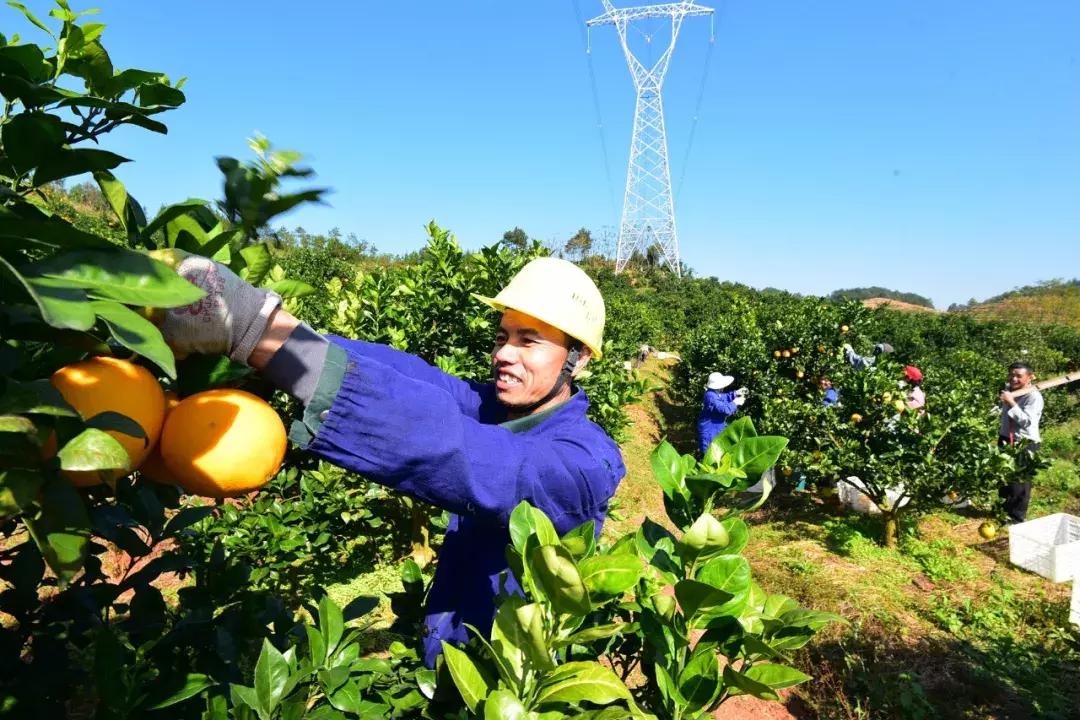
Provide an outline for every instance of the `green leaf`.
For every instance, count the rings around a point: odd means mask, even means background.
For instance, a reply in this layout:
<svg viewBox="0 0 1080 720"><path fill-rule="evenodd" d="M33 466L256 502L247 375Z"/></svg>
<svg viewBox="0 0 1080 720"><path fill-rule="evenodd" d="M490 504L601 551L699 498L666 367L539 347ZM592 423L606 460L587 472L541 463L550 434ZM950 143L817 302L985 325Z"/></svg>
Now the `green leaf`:
<svg viewBox="0 0 1080 720"><path fill-rule="evenodd" d="M171 378L176 378L175 358L171 349L166 343L159 329L144 317L123 305L116 302L96 301L89 302L93 312L105 322L112 336L118 343L155 363Z"/></svg>
<svg viewBox="0 0 1080 720"><path fill-rule="evenodd" d="M243 259L244 263L238 274L243 279L253 285L260 285L272 267L273 260L267 244L262 243L257 245L251 245L240 250L240 254Z"/></svg>
<svg viewBox="0 0 1080 720"><path fill-rule="evenodd" d="M93 428L88 428L66 443L58 454L62 469L68 471L130 470L130 460L127 453L119 442L106 432Z"/></svg>
<svg viewBox="0 0 1080 720"><path fill-rule="evenodd" d="M653 668L657 685L662 695L670 701L667 705L673 705L680 707L687 705L687 700L683 697L671 675L663 665L659 663L654 663Z"/></svg>
<svg viewBox="0 0 1080 720"><path fill-rule="evenodd" d="M672 445L665 440L650 454L650 461L654 476L666 496L685 495L684 474L680 457Z"/></svg>
<svg viewBox="0 0 1080 720"><path fill-rule="evenodd" d="M177 107L186 101L185 95L177 88L171 87L163 82L153 82L140 85L138 89L138 98L141 105L145 107L161 106L170 107Z"/></svg>
<svg viewBox="0 0 1080 720"><path fill-rule="evenodd" d="M611 669L605 667L594 661L575 661L563 664L547 675L536 696L536 705L541 706L550 703L566 703L575 705L583 701L604 705L620 700L632 701L627 688Z"/></svg>
<svg viewBox="0 0 1080 720"><path fill-rule="evenodd" d="M183 508L176 513L165 525L163 531L163 537L176 537L180 532L210 516L214 513L215 508L210 505L203 505L201 506L192 506Z"/></svg>
<svg viewBox="0 0 1080 720"><path fill-rule="evenodd" d="M113 248L112 243L93 234L79 230L68 222L58 217L46 215L34 206L0 207L0 237L52 249L62 248L71 249L100 248Z"/></svg>
<svg viewBox="0 0 1080 720"><path fill-rule="evenodd" d="M36 500L38 492L45 480L39 471L20 469L7 469L0 472L0 520L17 514Z"/></svg>
<svg viewBox="0 0 1080 720"><path fill-rule="evenodd" d="M190 305L203 297L205 292L177 275L169 266L142 253L118 248L111 250L82 250L69 252L21 268L31 282L41 286L84 289L96 298L115 301L131 305L169 308Z"/></svg>
<svg viewBox="0 0 1080 720"><path fill-rule="evenodd" d="M692 712L699 710L707 706L718 694L720 687L720 667L716 654L711 646L698 647L695 651L680 674L678 680L679 693L686 699L686 708Z"/></svg>
<svg viewBox="0 0 1080 720"><path fill-rule="evenodd" d="M579 565L579 569L582 581L591 594L611 596L621 596L636 584L642 573L642 562L636 555L597 555L582 560Z"/></svg>
<svg viewBox="0 0 1080 720"><path fill-rule="evenodd" d="M164 207L142 231L141 236L147 241L154 233L165 228L167 224L195 209L205 209L207 205L206 201L199 199L190 199Z"/></svg>
<svg viewBox="0 0 1080 720"><path fill-rule="evenodd" d="M578 560L593 554L596 544L595 522L590 520L564 534L560 539L561 544Z"/></svg>
<svg viewBox="0 0 1080 720"><path fill-rule="evenodd" d="M765 471L772 467L788 444L788 438L770 436L757 436L744 439L732 448L730 452L733 467L744 471L751 483L756 482Z"/></svg>
<svg viewBox="0 0 1080 720"><path fill-rule="evenodd" d="M46 482L42 489L40 503L42 512L35 518L24 518L32 538L49 566L57 576L61 586L65 586L82 568L89 544L90 522L83 500L66 479L52 478Z"/></svg>
<svg viewBox="0 0 1080 720"><path fill-rule="evenodd" d="M11 433L36 434L36 427L32 421L27 418L16 415L0 415L0 433Z"/></svg>
<svg viewBox="0 0 1080 720"><path fill-rule="evenodd" d="M456 687L471 712L476 713L479 705L492 692L494 685L485 670L478 665L463 651L442 640L443 653L449 671Z"/></svg>
<svg viewBox="0 0 1080 720"><path fill-rule="evenodd" d="M327 698L333 707L344 712L358 714L361 708L363 702L360 688L356 681L352 680L347 680L332 693Z"/></svg>
<svg viewBox="0 0 1080 720"><path fill-rule="evenodd" d="M556 642L555 647L560 648L575 644L587 644L598 640L610 638L623 633L632 631L635 626L631 623L616 622L608 624L588 627Z"/></svg>
<svg viewBox="0 0 1080 720"><path fill-rule="evenodd" d="M561 546L546 545L533 548L529 553L528 559L530 572L534 582L538 584L553 607L559 613L582 616L589 613L591 606L589 595L571 555Z"/></svg>
<svg viewBox="0 0 1080 720"><path fill-rule="evenodd" d="M264 638L262 648L255 667L254 687L260 710L270 715L279 704L284 695L290 672L288 661L268 640Z"/></svg>
<svg viewBox="0 0 1080 720"><path fill-rule="evenodd" d="M749 529L747 525L741 518L735 517L724 518L721 524L728 534L729 541L724 550L726 554L738 554L745 548L749 540Z"/></svg>
<svg viewBox="0 0 1080 720"><path fill-rule="evenodd" d="M709 611L721 606L732 599L733 595L722 588L718 588L706 583L688 579L679 581L675 586L675 594L683 613L688 620L693 621L699 613Z"/></svg>
<svg viewBox="0 0 1080 720"><path fill-rule="evenodd" d="M107 201L118 219L130 237L137 237L139 231L146 223L146 219L140 204L129 196L124 185L111 172L105 171L94 172L94 177Z"/></svg>
<svg viewBox="0 0 1080 720"><path fill-rule="evenodd" d="M513 693L505 689L499 689L491 693L484 702L484 720L528 720L528 710Z"/></svg>
<svg viewBox="0 0 1080 720"><path fill-rule="evenodd" d="M775 690L794 686L812 679L810 676L792 667L778 664L762 663L751 667L745 671L745 675L756 682L761 683Z"/></svg>
<svg viewBox="0 0 1080 720"><path fill-rule="evenodd" d="M730 664L723 668L723 679L727 690L731 695L748 694L765 700L778 701L779 697L775 691L767 685L757 681L743 673L736 671Z"/></svg>
<svg viewBox="0 0 1080 720"><path fill-rule="evenodd" d="M749 564L744 557L733 555L720 555L709 560L699 569L696 577L699 581L723 590L732 596L730 600L720 606L708 609L702 614L706 617L735 616L740 614L747 601L751 585L751 572Z"/></svg>
<svg viewBox="0 0 1080 720"><path fill-rule="evenodd" d="M6 390L0 397L0 413L9 414L39 414L68 417L78 417L78 413L66 402L49 380L43 379L21 382L8 378Z"/></svg>
<svg viewBox="0 0 1080 720"><path fill-rule="evenodd" d="M545 638L543 611L537 603L528 603L520 596L511 596L500 604L491 630L490 641L491 651L500 667L509 675L506 682L519 689L527 670L547 670L555 665Z"/></svg>
<svg viewBox="0 0 1080 720"><path fill-rule="evenodd" d="M145 447L147 436L145 430L134 420L120 413L113 411L105 411L85 420L86 427L107 431L115 431L144 441Z"/></svg>
<svg viewBox="0 0 1080 720"><path fill-rule="evenodd" d="M130 159L105 150L79 148L77 149L65 149L41 159L33 176L33 185L37 187L61 179L102 170L111 170Z"/></svg>
<svg viewBox="0 0 1080 720"><path fill-rule="evenodd" d="M340 608L327 594L320 599L319 608L319 626L328 654L332 655L340 642L344 631L344 619Z"/></svg>
<svg viewBox="0 0 1080 720"><path fill-rule="evenodd" d="M12 266L7 260L0 256L0 270L14 278L38 307L44 321L52 327L82 331L90 329L93 325L95 316L86 303L87 298L84 292L78 289L47 287L38 286L33 280L25 277Z"/></svg>
<svg viewBox="0 0 1080 720"><path fill-rule="evenodd" d="M171 706L195 696L217 683L209 676L201 673L188 673L178 678L169 674L161 676L168 678L168 683L163 687L155 686L145 710L156 710ZM162 694L166 696L159 699Z"/></svg>
<svg viewBox="0 0 1080 720"><path fill-rule="evenodd" d="M269 285L269 289L281 296L283 299L298 298L313 294L315 292L315 288L309 284L298 280L291 280L288 279L275 282Z"/></svg>
<svg viewBox="0 0 1080 720"><path fill-rule="evenodd" d="M513 510L510 517L509 530L513 546L520 553L524 553L526 548L526 542L531 535L537 535L538 545L556 545L560 543L558 535L550 521L544 513L531 505L526 501L522 501Z"/></svg>
<svg viewBox="0 0 1080 720"><path fill-rule="evenodd" d="M31 23L48 34L51 37L56 38L50 28L34 15L30 11L26 6L21 3L14 0L9 0L7 4L12 7L20 11L27 19Z"/></svg>
<svg viewBox="0 0 1080 720"><path fill-rule="evenodd" d="M746 415L735 420L726 426L717 439L719 446L723 453L728 453L739 443L746 439L758 436L751 419Z"/></svg>
<svg viewBox="0 0 1080 720"><path fill-rule="evenodd" d="M60 119L53 115L36 112L27 112L14 115L2 128L0 132L3 142L3 148L16 172L25 173L37 166L42 159L60 151L64 143L64 132Z"/></svg>

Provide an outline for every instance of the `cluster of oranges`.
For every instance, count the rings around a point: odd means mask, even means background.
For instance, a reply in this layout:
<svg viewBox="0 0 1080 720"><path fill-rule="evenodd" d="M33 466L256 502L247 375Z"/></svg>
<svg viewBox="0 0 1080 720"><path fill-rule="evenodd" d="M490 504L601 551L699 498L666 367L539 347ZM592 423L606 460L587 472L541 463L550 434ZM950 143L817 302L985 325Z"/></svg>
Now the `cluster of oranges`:
<svg viewBox="0 0 1080 720"><path fill-rule="evenodd" d="M144 439L113 430L107 432L128 452L129 468L156 482L178 485L189 493L217 498L237 496L262 487L276 474L284 458L287 434L279 416L263 399L237 389L213 389L182 398L164 390L150 371L125 360L108 357L95 357L57 370L50 380L64 398L85 420L109 411L129 417L143 429ZM76 486L91 486L125 473L117 472L66 472L68 477Z"/></svg>

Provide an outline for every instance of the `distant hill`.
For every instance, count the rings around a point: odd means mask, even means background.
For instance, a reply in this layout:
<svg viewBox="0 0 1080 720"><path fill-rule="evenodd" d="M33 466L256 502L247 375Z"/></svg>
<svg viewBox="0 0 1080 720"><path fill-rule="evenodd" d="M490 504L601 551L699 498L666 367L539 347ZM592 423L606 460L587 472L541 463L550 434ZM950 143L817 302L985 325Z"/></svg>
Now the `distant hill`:
<svg viewBox="0 0 1080 720"><path fill-rule="evenodd" d="M1062 324L1080 328L1080 280L1074 279L1069 281L1058 280L1045 282L1034 286L1027 286L990 298L985 301L952 306L949 311L968 313L984 319Z"/></svg>
<svg viewBox="0 0 1080 720"><path fill-rule="evenodd" d="M830 300L840 302L848 300L866 301L872 299L882 299L893 300L930 309L935 308L932 300L919 294L898 291L876 286L836 290L828 296Z"/></svg>
<svg viewBox="0 0 1080 720"><path fill-rule="evenodd" d="M862 304L870 308L874 308L885 306L891 309L910 312L938 312L935 308L924 305L906 302L884 297L875 297L862 300Z"/></svg>

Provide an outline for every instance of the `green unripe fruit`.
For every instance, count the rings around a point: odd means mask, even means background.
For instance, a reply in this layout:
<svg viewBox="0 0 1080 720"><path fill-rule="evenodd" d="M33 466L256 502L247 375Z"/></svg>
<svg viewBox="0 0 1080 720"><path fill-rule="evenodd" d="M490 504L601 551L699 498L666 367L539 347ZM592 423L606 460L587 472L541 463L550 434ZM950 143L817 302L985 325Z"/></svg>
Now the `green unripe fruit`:
<svg viewBox="0 0 1080 720"><path fill-rule="evenodd" d="M727 531L723 526L711 513L703 513L693 524L685 534L682 541L687 548L700 552L705 549L722 548L728 546L730 539Z"/></svg>

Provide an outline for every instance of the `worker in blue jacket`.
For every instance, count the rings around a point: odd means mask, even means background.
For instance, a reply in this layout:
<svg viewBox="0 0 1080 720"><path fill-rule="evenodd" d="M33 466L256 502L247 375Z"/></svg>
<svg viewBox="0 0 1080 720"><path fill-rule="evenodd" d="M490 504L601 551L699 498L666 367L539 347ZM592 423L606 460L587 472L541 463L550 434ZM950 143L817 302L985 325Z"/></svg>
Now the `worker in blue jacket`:
<svg viewBox="0 0 1080 720"><path fill-rule="evenodd" d="M732 392L721 392L734 382L734 377L717 372L713 372L708 376L702 406L697 425L699 454L703 457L715 437L725 429L730 418L745 401L747 391L744 387Z"/></svg>
<svg viewBox="0 0 1080 720"><path fill-rule="evenodd" d="M161 331L177 352L223 353L260 371L272 384L303 401L303 414L293 424L289 437L308 451L364 477L452 512L425 612L425 662L432 667L444 641L465 642L469 623L485 632L492 622L500 575L509 568L503 551L509 542L508 519L513 508L525 499L546 513L560 533L593 519L598 533L610 500L625 471L618 446L586 416L588 398L572 381L592 357L601 357L605 307L597 287L579 267L558 258L539 258L529 262L495 298L474 296L502 313L492 352L492 383L467 382L447 374L417 357L379 344L320 335L279 307L281 299L270 290L252 287L222 265L196 255L180 256L177 272L208 293L198 304L168 311Z"/></svg>

